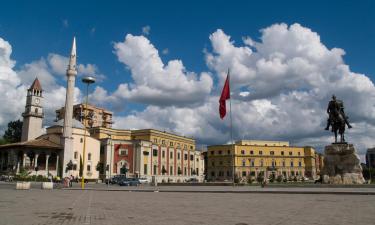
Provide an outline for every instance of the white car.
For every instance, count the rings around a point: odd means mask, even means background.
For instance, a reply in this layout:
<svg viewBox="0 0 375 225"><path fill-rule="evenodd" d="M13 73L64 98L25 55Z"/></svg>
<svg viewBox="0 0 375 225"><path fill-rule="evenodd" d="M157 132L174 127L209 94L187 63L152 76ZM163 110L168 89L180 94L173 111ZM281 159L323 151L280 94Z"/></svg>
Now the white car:
<svg viewBox="0 0 375 225"><path fill-rule="evenodd" d="M148 179L146 178L138 178L138 179L141 184L145 184L149 183Z"/></svg>

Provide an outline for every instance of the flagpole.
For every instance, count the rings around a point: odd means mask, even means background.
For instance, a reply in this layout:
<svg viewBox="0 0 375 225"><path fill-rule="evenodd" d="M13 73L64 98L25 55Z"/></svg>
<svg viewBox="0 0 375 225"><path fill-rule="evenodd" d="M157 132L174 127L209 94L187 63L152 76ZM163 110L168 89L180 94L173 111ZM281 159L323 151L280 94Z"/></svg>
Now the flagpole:
<svg viewBox="0 0 375 225"><path fill-rule="evenodd" d="M233 137L233 130L232 115L231 100L231 96L230 91L229 92L230 99L229 97L230 103L230 127L231 139L232 149L233 147L232 156L232 176L233 186L235 186L235 149ZM228 72L229 86L229 90L230 90L231 90L230 85L231 87L230 76L230 71L228 67Z"/></svg>

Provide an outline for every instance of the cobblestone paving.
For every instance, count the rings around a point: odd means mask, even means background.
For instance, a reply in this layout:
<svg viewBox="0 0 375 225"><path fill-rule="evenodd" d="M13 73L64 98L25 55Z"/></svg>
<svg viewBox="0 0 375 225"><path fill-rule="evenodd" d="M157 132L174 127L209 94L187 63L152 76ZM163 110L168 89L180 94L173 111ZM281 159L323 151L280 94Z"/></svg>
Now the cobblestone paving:
<svg viewBox="0 0 375 225"><path fill-rule="evenodd" d="M297 194L243 194L221 193L174 193L109 191L37 190L19 191L12 189L0 189L0 225L40 225L97 224L141 224L149 225L168 224L174 225L191 224L209 224L215 225L219 224L242 225L281 225L285 224L292 225L318 225L327 224L331 225L374 224L375 203L375 195L366 196L317 194L313 195Z"/></svg>

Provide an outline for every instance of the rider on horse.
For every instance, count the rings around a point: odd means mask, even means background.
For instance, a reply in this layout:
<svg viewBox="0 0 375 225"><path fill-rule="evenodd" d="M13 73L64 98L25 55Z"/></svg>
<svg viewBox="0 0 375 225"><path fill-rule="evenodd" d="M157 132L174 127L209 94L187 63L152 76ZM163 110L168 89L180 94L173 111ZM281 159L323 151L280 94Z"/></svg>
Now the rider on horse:
<svg viewBox="0 0 375 225"><path fill-rule="evenodd" d="M341 115L349 129L353 127L348 123L348 117L345 115L343 103L341 100L337 100L335 94L334 96L333 94L332 99L329 103L327 108L327 112L329 115L329 117L327 121L327 125L325 129L325 130L329 130L330 125L332 125L336 119L340 117L340 115Z"/></svg>

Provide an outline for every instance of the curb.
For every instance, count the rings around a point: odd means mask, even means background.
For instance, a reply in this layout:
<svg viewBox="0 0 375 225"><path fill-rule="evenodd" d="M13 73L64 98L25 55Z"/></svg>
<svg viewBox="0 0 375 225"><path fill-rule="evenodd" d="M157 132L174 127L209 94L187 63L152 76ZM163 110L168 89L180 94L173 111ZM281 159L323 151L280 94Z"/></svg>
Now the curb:
<svg viewBox="0 0 375 225"><path fill-rule="evenodd" d="M102 189L88 188L84 190L91 191L101 191L124 192L147 192L152 193L150 192L179 193L218 193L241 194L321 194L328 195L326 194L333 195L375 195L375 191L373 192L358 192L338 191L332 191L334 192L326 191L273 191L269 190L255 191L257 190L251 191L221 191L199 190L195 191L183 190L159 190L161 189L150 190L128 189L130 190L112 189ZM82 189L76 188L62 188L62 190L69 191L69 190L76 191L82 191Z"/></svg>

